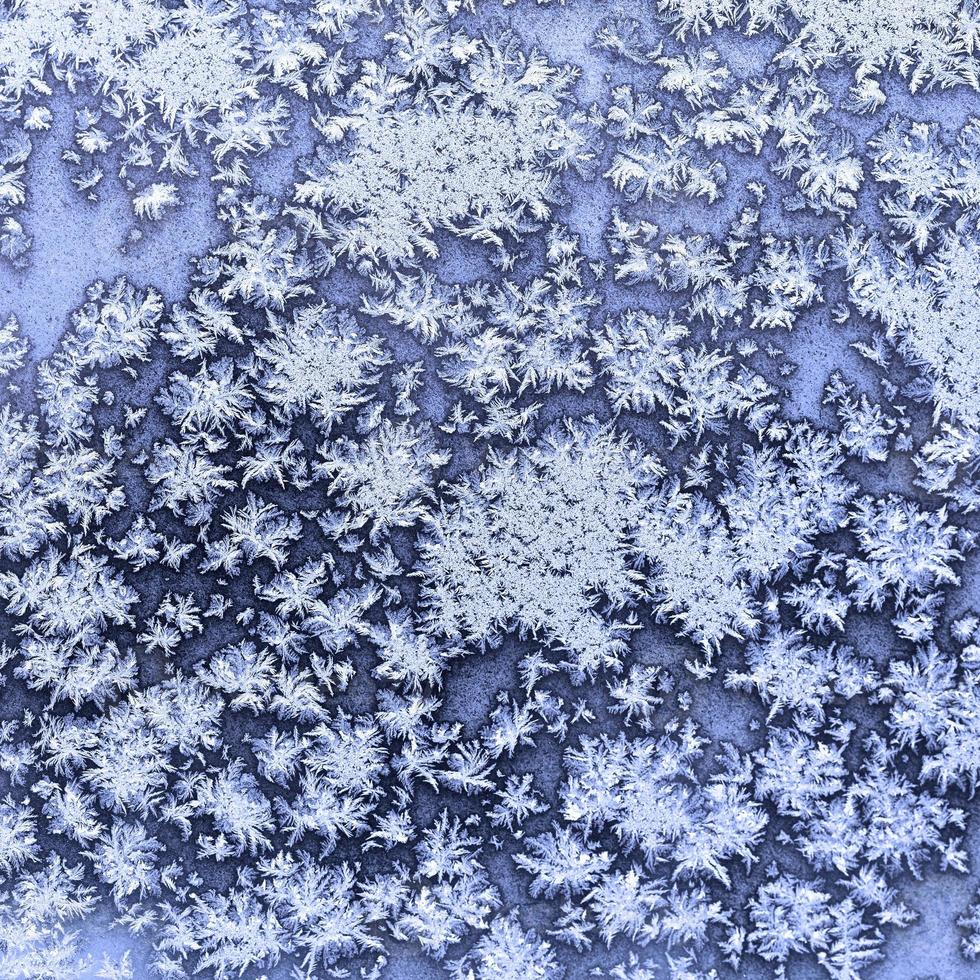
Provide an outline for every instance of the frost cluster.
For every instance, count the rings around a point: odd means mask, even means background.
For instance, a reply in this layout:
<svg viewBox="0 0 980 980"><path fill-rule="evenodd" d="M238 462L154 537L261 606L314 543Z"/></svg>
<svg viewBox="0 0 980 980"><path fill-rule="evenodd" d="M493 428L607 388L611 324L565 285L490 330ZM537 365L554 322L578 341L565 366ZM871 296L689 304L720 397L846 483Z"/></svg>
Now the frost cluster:
<svg viewBox="0 0 980 980"><path fill-rule="evenodd" d="M162 284L108 275L81 295L53 352L24 335L24 311L0 309L0 978L448 978L452 980L617 980L904 976L891 951L918 935L923 887L975 873L980 742L980 628L974 559L980 524L980 144L977 6L956 0L659 0L654 18L612 1L314 0L310 3L126 0L19 0L0 11L0 254L30 273L33 148L64 137L60 160L83 196L123 194L136 226L165 226L204 185L213 193L213 244L195 259L186 294L170 303ZM931 909L967 961L980 953L980 897L968 907ZM286 153L291 179L274 192L262 180Z"/></svg>

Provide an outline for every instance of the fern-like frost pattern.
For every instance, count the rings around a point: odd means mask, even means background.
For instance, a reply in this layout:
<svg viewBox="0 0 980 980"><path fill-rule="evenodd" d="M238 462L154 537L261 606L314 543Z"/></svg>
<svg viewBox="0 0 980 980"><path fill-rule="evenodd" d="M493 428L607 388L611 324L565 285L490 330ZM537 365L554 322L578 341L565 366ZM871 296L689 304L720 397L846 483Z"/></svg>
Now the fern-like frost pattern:
<svg viewBox="0 0 980 980"><path fill-rule="evenodd" d="M0 980L738 980L967 980L980 968L980 578L980 7L972 0L99 0L10 0L0 8Z"/></svg>

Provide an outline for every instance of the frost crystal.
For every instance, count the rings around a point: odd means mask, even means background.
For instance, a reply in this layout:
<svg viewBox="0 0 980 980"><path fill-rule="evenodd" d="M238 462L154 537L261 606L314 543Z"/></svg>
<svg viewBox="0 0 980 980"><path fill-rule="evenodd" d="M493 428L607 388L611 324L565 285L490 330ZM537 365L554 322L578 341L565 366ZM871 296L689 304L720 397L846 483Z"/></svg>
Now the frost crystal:
<svg viewBox="0 0 980 980"><path fill-rule="evenodd" d="M0 980L344 980L647 980L968 978L980 953L976 794L980 776L980 627L975 554L980 525L980 24L975 3L945 0L660 0L641 14L621 0L181 0L17 0L0 10L0 779Z"/></svg>

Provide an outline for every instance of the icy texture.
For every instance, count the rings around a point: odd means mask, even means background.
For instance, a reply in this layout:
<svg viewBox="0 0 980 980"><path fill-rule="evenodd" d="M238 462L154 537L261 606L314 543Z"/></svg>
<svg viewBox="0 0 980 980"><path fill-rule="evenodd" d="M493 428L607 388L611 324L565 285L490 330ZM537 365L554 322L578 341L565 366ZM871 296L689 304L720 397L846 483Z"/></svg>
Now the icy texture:
<svg viewBox="0 0 980 980"><path fill-rule="evenodd" d="M980 603L975 556L980 515L980 9L970 0L567 0L280 0L18 0L0 10L0 980L243 978L402 980L669 980L973 978L979 957Z"/></svg>

